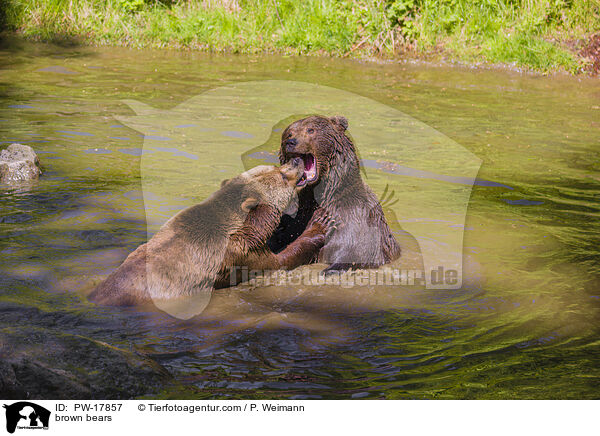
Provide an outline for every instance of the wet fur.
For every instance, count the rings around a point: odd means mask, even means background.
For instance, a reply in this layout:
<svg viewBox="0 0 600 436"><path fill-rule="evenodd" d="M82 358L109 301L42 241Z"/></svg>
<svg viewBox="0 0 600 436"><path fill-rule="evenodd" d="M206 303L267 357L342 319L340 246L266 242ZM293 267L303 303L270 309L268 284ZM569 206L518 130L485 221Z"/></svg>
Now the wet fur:
<svg viewBox="0 0 600 436"><path fill-rule="evenodd" d="M333 117L311 116L295 122L288 126L283 133L279 156L281 164L299 154L312 153L317 160L318 178L316 183L303 189L299 197L299 211L295 218L284 214L278 228L269 242L269 246L275 251L280 250L295 239L304 229L317 207L323 208L336 222L336 231L320 251L318 257L319 262L331 264L328 270L345 270L351 268L368 268L377 267L390 262L400 257L401 249L391 232L378 199L361 178L359 160L353 143L345 133L349 122L343 117ZM287 139L295 139L295 145L286 144Z"/></svg>
<svg viewBox="0 0 600 436"><path fill-rule="evenodd" d="M283 182L279 168L260 166L222 184L222 188L202 203L183 210L169 220L147 243L142 245L129 255L119 268L115 271L90 294L89 299L99 304L116 305L134 305L148 302L153 299L167 299L193 295L202 290L230 286L229 270L234 266L263 270L268 269L293 268L309 261L316 255L325 242L325 235L329 228L329 218L322 212L316 214L312 222L296 241L278 254L274 254L265 243L279 222L283 212L295 194L295 182ZM245 211L249 203L253 207ZM234 282L240 281L236 276Z"/></svg>

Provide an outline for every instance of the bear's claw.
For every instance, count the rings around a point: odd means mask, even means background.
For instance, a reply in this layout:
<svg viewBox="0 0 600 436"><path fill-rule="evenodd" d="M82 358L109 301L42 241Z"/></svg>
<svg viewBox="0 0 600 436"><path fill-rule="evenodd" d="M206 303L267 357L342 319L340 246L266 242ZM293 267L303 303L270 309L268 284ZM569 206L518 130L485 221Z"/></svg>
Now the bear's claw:
<svg viewBox="0 0 600 436"><path fill-rule="evenodd" d="M316 224L322 227L322 232L327 240L328 240L336 229L337 229L335 220L328 214L326 210L322 208L318 208L314 213L309 226L312 225L314 226Z"/></svg>

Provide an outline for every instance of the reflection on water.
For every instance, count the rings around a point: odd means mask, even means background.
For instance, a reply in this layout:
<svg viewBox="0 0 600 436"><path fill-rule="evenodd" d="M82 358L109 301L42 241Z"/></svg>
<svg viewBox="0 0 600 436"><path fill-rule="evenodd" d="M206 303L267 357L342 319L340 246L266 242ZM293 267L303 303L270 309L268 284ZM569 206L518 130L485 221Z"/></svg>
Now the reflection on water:
<svg viewBox="0 0 600 436"><path fill-rule="evenodd" d="M23 324L78 335L142 353L166 368L176 381L147 394L161 397L232 398L263 397L304 398L597 398L600 374L598 264L598 159L600 83L586 78L528 76L512 73L397 64L371 64L324 58L234 57L190 53L81 48L67 49L13 42L1 50L2 78L0 85L0 141L28 143L38 151L45 171L39 182L19 187L1 186L0 231L0 328ZM224 168L209 166L201 156L172 138L146 132L146 136L115 122L114 116L132 116L130 108L119 101L132 98L159 109L170 109L193 96L228 83L266 79L293 80L340 88L387 104L432 126L484 160L472 193L464 233L464 284L459 290L429 290L416 286L362 286L347 288L324 285L259 286L250 284L216 292L207 311L193 320L181 321L147 308L131 309L99 308L86 302L84 295L147 238L144 207L150 207L165 220L180 209L203 200L223 177ZM153 140L152 156L189 162L204 177L164 196L160 189L141 192L140 165L144 140ZM410 165L386 165L385 150L360 148L361 160L372 169L368 181L380 193L389 174L404 178L406 189L418 190L421 176L452 186L461 183L434 172L418 171ZM407 237L398 268L420 268L419 248ZM239 141L251 139L252 132L231 128L205 132ZM275 149L252 157L270 162ZM182 122L174 126L182 131L201 127ZM323 265L310 265L294 273L318 271ZM419 204L405 204L406 211L419 210Z"/></svg>

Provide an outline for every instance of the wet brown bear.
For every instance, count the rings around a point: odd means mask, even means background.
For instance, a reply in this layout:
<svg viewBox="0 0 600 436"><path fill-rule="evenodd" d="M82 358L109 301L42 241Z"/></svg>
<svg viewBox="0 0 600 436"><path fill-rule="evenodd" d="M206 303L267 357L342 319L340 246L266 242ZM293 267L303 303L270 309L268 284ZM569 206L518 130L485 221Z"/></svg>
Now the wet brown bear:
<svg viewBox="0 0 600 436"><path fill-rule="evenodd" d="M230 278L231 267L245 267L256 270L290 269L309 262L323 245L332 225L327 215L321 210L298 239L278 254L274 254L265 243L276 228L285 209L296 199L297 183L303 175L303 161L298 158L279 168L271 166L259 166L223 183L220 189L202 203L183 210L166 222L152 238L129 255L122 265L94 290L89 297L93 302L112 305L133 305L147 302L152 299L163 300L189 296L214 288L226 287L239 281L239 277Z"/></svg>
<svg viewBox="0 0 600 436"><path fill-rule="evenodd" d="M377 198L361 178L359 162L354 145L345 132L348 126L346 118L339 116L329 118L321 116L311 116L292 123L283 131L279 155L282 164L298 157L302 158L304 163L304 175L298 184L307 186L299 193L299 210L295 218L284 214L280 226L269 241L269 246L276 252L286 246L302 232L318 207L324 208L336 223L336 231L319 252L318 261L330 264L326 271L376 267L397 259L401 253L401 249L391 232Z"/></svg>

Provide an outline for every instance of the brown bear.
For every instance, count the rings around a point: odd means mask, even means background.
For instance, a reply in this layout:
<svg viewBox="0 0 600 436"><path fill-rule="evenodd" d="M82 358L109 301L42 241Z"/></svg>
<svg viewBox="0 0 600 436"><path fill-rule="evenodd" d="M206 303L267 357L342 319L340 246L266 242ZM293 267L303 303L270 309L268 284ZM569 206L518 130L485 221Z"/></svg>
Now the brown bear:
<svg viewBox="0 0 600 436"><path fill-rule="evenodd" d="M230 271L244 267L253 270L291 269L311 261L325 242L327 235L333 228L333 223L324 211L318 212L299 238L278 254L274 254L265 243L277 226L285 209L296 199L297 184L303 175L303 161L297 158L278 168L273 166L259 166L223 183L220 189L202 203L183 210L167 221L153 237L130 254L120 267L94 289L88 299L100 304L117 305L133 305L192 296L216 288L227 287L240 281L237 273L235 277L230 277Z"/></svg>
<svg viewBox="0 0 600 436"><path fill-rule="evenodd" d="M275 253L281 250L301 234L317 209L322 207L336 222L336 231L319 252L318 261L330 264L325 272L361 268L379 267L400 257L401 250L388 225L378 199L361 178L359 161L353 142L345 133L348 126L348 120L341 116L330 117L310 116L292 123L282 133L279 157L281 164L299 157L304 161L304 174L298 184L305 187L299 194L299 210L295 217L284 215L278 228L267 243Z"/></svg>

